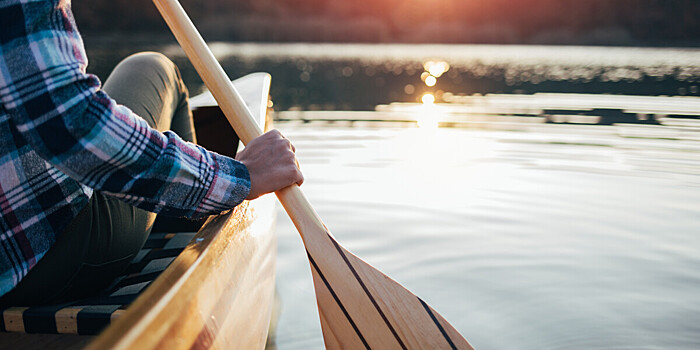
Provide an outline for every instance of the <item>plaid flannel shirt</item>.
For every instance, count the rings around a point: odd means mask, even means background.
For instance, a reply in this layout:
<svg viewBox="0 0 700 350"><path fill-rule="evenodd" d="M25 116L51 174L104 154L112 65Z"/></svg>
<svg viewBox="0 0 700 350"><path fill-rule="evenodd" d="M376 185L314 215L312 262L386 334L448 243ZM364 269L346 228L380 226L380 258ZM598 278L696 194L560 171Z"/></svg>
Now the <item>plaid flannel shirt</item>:
<svg viewBox="0 0 700 350"><path fill-rule="evenodd" d="M195 218L214 214L236 206L248 195L250 188L249 173L243 164L231 158L216 154L184 141L172 132L161 133L149 127L145 121L123 106L118 105L103 92L96 76L86 74L87 61L82 41L77 31L70 7L70 0L0 0L0 212L0 296L14 287L48 250L65 227L87 203L95 190L146 210L168 215Z"/></svg>

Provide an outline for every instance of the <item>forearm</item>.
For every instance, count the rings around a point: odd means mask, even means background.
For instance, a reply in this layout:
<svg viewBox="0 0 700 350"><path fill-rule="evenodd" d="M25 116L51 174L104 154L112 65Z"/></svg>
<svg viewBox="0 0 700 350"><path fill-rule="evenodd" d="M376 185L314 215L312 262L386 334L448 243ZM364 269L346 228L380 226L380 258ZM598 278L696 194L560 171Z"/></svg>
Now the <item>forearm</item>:
<svg viewBox="0 0 700 350"><path fill-rule="evenodd" d="M33 100L9 110L12 119L17 121L17 128L35 151L57 168L77 181L95 189L112 195L144 209L171 215L194 217L211 214L233 207L247 196L250 184L246 167L235 160L211 153L193 144L185 142L173 133L161 133L149 127L146 122L126 108L118 105L96 87L97 80L86 75L85 81L80 81L46 92L47 96L37 99L54 101L53 106L40 107L29 105ZM84 98L63 98L63 96L81 96ZM62 101L57 107L55 101Z"/></svg>

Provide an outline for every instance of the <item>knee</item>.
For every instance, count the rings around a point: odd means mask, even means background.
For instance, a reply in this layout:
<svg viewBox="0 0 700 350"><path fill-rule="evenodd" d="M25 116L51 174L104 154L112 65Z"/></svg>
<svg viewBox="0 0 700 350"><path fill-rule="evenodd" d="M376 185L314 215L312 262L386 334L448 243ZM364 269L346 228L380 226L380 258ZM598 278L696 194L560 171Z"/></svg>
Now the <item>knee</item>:
<svg viewBox="0 0 700 350"><path fill-rule="evenodd" d="M156 74L168 77L168 80L177 80L179 73L175 64L169 58L162 54L157 52L139 52L131 55L121 61L115 69L133 69L151 74L155 73Z"/></svg>
<svg viewBox="0 0 700 350"><path fill-rule="evenodd" d="M127 76L136 75L156 83L156 86L163 84L162 88L171 89L178 94L187 97L188 94L187 89L182 79L178 68L169 58L162 54L157 52L140 52L129 56L120 62L114 70L115 72L120 71Z"/></svg>

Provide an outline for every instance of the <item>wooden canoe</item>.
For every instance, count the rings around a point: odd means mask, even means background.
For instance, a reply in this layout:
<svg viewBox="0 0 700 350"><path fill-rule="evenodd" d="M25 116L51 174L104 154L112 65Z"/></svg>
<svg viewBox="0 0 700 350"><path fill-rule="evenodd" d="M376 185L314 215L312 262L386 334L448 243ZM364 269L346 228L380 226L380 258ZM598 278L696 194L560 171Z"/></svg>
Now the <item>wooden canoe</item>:
<svg viewBox="0 0 700 350"><path fill-rule="evenodd" d="M218 216L209 218L187 246L150 286L123 312L113 314L112 323L96 337L69 335L2 333L0 337L0 348L31 349L124 349L260 349L265 347L273 310L275 282L276 239L274 231L276 198L267 195L252 201L245 201L234 209ZM191 98L199 144L223 154L234 155L239 142L209 93ZM233 82L253 113L258 116L261 125L266 122L270 76L265 73L253 73Z"/></svg>

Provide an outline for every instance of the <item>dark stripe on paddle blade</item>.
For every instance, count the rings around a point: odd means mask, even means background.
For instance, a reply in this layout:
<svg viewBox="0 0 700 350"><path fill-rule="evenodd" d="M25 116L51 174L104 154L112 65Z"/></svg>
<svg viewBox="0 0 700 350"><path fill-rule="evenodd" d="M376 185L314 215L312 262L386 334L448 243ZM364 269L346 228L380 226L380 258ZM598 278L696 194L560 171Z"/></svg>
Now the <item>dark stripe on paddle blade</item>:
<svg viewBox="0 0 700 350"><path fill-rule="evenodd" d="M364 345L365 345L366 349L371 350L371 348L360 332L360 331L341 302L331 286L321 271L308 251L307 250L307 255L309 260L316 271L323 281L325 285L344 314L349 322Z"/></svg>
<svg viewBox="0 0 700 350"><path fill-rule="evenodd" d="M375 307L378 312L401 347L402 349L407 350L407 348L404 344L391 324L366 286L355 269L349 261L347 257L342 250L338 243L328 234L329 239L331 240L341 256L345 262L352 272L358 282L361 286L372 303Z"/></svg>
<svg viewBox="0 0 700 350"><path fill-rule="evenodd" d="M430 308L421 298L417 297L417 298L423 306L436 325L447 341L451 347L452 349L457 350L457 348L445 330L439 322L432 311L431 312Z"/></svg>

